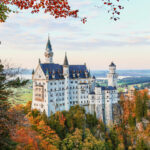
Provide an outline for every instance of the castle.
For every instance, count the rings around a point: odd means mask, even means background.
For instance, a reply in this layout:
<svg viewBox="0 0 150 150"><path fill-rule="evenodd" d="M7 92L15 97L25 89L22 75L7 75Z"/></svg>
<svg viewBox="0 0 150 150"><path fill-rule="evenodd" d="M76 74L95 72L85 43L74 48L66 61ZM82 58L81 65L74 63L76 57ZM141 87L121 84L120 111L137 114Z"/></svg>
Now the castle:
<svg viewBox="0 0 150 150"><path fill-rule="evenodd" d="M45 55L45 63L41 63L40 59L36 70L32 74L33 86L33 90L32 109L37 109L42 112L44 111L49 116L57 111L69 110L71 106L78 105L84 107L87 113L96 114L96 118L103 120L107 124L113 123L113 104L118 103L117 81L116 66L113 62L109 65L108 83L108 87L103 87L96 84L96 78L91 76L90 72L87 68L85 64L83 65L70 65L67 58L66 53L63 64L55 64L53 61L53 53L51 44L49 38L46 46Z"/></svg>

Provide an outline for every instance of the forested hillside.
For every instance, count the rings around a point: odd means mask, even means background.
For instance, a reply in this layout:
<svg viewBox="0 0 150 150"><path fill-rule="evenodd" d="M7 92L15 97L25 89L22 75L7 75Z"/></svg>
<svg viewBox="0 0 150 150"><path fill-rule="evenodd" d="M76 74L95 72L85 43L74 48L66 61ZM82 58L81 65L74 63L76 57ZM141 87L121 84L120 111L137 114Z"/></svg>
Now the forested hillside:
<svg viewBox="0 0 150 150"><path fill-rule="evenodd" d="M31 110L31 102L27 102L26 106L20 105L14 106L16 107L9 108L8 112L9 122L4 122L10 130L7 130L7 135L9 132L9 143L7 136L1 136L1 149L7 149L28 150L26 149L33 150L48 150L55 149L70 150L75 149L88 150L129 150L127 149L136 150L148 150L150 147L150 110L148 105L149 103L148 97L146 91L142 91L138 92L135 92L135 96L133 100L125 99L122 95L121 99L120 104L123 110L123 113L120 118L120 123L112 126L105 126L101 120L97 120L95 115L86 114L84 109L77 105L73 107L68 111L59 112L49 117L46 116L45 113L40 114L39 110ZM6 128L1 127L1 134L6 132Z"/></svg>

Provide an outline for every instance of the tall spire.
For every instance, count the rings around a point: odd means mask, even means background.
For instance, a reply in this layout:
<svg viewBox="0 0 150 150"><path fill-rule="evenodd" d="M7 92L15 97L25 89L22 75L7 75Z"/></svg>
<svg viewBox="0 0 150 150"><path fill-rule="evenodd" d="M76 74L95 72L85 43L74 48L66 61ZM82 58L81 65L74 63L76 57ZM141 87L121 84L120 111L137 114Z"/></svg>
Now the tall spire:
<svg viewBox="0 0 150 150"><path fill-rule="evenodd" d="M46 47L46 51L52 52L52 47L50 41L49 35L48 34L48 39Z"/></svg>
<svg viewBox="0 0 150 150"><path fill-rule="evenodd" d="M53 57L52 46L51 45L49 36L48 35L48 39L46 47L45 56L45 63L53 63Z"/></svg>
<svg viewBox="0 0 150 150"><path fill-rule="evenodd" d="M67 57L67 56L66 52L65 55L64 64L62 65L67 66L69 65Z"/></svg>

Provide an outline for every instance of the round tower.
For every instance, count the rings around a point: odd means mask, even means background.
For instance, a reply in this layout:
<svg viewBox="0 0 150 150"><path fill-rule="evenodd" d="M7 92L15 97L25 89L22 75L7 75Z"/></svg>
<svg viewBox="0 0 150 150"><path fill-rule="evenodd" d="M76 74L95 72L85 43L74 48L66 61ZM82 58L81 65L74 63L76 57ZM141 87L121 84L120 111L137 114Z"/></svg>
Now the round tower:
<svg viewBox="0 0 150 150"><path fill-rule="evenodd" d="M52 48L49 37L48 38L47 45L46 46L46 50L44 54L45 56L45 63L53 63L53 55Z"/></svg>
<svg viewBox="0 0 150 150"><path fill-rule="evenodd" d="M107 76L108 80L108 86L117 87L117 80L118 76L116 72L116 66L112 61L111 64L109 66L109 72Z"/></svg>

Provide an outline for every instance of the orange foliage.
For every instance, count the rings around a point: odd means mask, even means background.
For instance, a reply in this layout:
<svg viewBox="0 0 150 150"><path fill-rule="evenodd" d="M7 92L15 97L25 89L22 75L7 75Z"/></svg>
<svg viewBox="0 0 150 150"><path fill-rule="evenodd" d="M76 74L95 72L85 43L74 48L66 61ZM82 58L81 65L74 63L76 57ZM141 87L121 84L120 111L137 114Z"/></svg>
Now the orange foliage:
<svg viewBox="0 0 150 150"><path fill-rule="evenodd" d="M66 119L63 114L60 114L59 116L60 126L61 124L64 128L64 124Z"/></svg>
<svg viewBox="0 0 150 150"><path fill-rule="evenodd" d="M15 142L19 143L18 147L17 148L17 149L21 149L24 150L28 147L32 148L34 150L39 150L39 144L38 146L39 138L36 134L36 132L28 128L21 128L17 130L16 133L12 134L11 137Z"/></svg>
<svg viewBox="0 0 150 150"><path fill-rule="evenodd" d="M124 100L122 105L123 107L123 112L124 110L123 117L124 121L126 122L128 119L130 114L132 117L135 117L135 109L136 105L135 104L135 100Z"/></svg>

